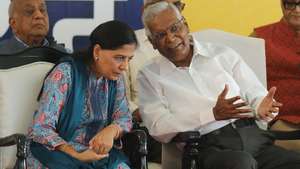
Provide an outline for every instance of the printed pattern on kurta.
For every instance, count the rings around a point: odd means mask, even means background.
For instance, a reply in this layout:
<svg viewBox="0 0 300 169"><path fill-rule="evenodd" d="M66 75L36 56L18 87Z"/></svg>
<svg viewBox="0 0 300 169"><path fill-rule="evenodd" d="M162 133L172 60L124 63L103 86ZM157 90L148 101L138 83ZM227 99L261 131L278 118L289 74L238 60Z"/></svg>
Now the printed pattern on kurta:
<svg viewBox="0 0 300 169"><path fill-rule="evenodd" d="M108 80L104 78L97 79L95 75L90 72L89 74L87 91L85 93L84 101L85 105L81 117L81 124L77 127L72 139L67 143L74 147L79 153L87 149L89 141L95 134L106 126L108 122L108 113L113 113L111 116L112 122L119 125L125 133L130 131L132 126L131 120L132 120L125 94L125 86L122 77L117 80L116 98L115 99L113 112L108 112ZM56 131L56 126L61 112L66 102L72 83L71 65L67 63L62 63L55 67L46 79L40 101L38 110L35 112L32 124L29 130L29 137L34 141L45 145L49 150L53 150L58 146L67 142L64 139L60 137ZM29 168L34 169L38 169L45 168L30 154L28 161ZM119 169L124 169L129 168L125 163L121 163L115 166Z"/></svg>

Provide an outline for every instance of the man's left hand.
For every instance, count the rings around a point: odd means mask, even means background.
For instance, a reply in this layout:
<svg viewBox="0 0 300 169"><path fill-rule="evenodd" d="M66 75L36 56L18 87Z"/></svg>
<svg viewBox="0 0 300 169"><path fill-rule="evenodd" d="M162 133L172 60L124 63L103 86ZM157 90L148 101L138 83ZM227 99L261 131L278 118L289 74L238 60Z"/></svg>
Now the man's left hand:
<svg viewBox="0 0 300 169"><path fill-rule="evenodd" d="M268 92L268 93L263 99L258 108L257 113L259 118L264 120L269 121L269 120L274 118L274 115L271 113L278 113L279 111L279 107L283 106L281 105L283 104L276 101L275 102L274 96L276 91L276 87L272 87Z"/></svg>

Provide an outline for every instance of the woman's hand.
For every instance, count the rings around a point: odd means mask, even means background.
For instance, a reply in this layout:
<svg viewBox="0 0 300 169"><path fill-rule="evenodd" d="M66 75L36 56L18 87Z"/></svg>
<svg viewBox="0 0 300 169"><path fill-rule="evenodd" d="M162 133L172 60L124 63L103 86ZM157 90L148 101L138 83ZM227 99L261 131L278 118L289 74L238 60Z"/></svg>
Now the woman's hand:
<svg viewBox="0 0 300 169"><path fill-rule="evenodd" d="M90 149L94 150L97 154L108 154L111 149L112 148L114 139L118 138L120 133L120 128L119 126L115 124L112 124L103 129L96 135L91 139L89 143Z"/></svg>
<svg viewBox="0 0 300 169"><path fill-rule="evenodd" d="M67 144L63 144L57 147L57 150L61 151L83 162L90 162L97 161L106 157L108 157L108 154L98 154L92 150L90 149L88 149L80 153L75 150L72 146L66 143Z"/></svg>
<svg viewBox="0 0 300 169"><path fill-rule="evenodd" d="M84 162L91 162L100 160L109 156L108 154L98 154L94 151L90 149L88 149L82 152L77 154L75 157L76 158L81 161Z"/></svg>

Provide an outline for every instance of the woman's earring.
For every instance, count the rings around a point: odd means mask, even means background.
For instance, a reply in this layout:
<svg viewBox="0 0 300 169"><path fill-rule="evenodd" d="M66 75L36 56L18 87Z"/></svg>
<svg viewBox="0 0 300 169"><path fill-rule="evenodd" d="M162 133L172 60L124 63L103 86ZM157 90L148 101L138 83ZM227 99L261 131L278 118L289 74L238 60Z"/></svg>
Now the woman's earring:
<svg viewBox="0 0 300 169"><path fill-rule="evenodd" d="M96 61L100 60L99 59L98 55L96 58Z"/></svg>

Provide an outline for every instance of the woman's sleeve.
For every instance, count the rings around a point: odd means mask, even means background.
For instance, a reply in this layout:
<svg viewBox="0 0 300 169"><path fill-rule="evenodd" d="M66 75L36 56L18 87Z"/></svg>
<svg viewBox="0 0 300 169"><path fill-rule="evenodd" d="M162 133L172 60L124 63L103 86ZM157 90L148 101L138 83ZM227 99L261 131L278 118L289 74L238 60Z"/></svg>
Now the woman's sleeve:
<svg viewBox="0 0 300 169"><path fill-rule="evenodd" d="M33 119L31 127L29 129L29 137L34 141L45 145L48 149L52 150L56 147L62 144L67 143L58 135L56 127L57 125L59 116L64 106L69 90L71 86L71 65L67 63L62 63L55 67L45 80L41 97L39 103L38 109L35 113Z"/></svg>
<svg viewBox="0 0 300 169"><path fill-rule="evenodd" d="M132 115L129 109L128 102L126 96L125 89L125 85L123 77L117 81L117 89L114 107L114 112L112 116L113 123L119 125L121 128L123 132L128 132L131 130L132 126Z"/></svg>

